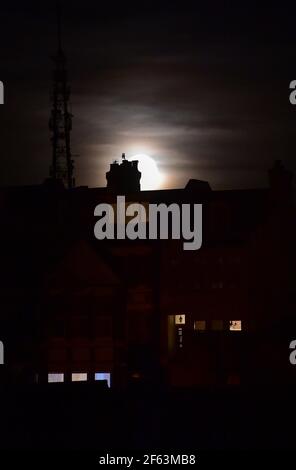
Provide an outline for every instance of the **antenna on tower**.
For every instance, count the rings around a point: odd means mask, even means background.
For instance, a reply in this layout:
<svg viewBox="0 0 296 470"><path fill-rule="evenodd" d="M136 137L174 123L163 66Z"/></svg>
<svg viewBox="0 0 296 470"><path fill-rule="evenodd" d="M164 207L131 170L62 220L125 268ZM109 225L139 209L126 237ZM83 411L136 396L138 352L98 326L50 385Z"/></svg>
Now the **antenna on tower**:
<svg viewBox="0 0 296 470"><path fill-rule="evenodd" d="M69 189L75 187L74 170L74 161L71 153L70 138L72 127L72 114L69 110L70 106L70 85L69 87L66 65L66 58L62 48L61 31L61 3L58 1L56 5L57 19L57 29L58 49L56 54L53 58L55 65L53 76L52 108L49 123L49 128L51 132L52 152L52 163L50 169L50 175L53 180L62 182Z"/></svg>
<svg viewBox="0 0 296 470"><path fill-rule="evenodd" d="M61 52L62 52L61 38L61 6L60 1L57 1L56 5L57 17L57 29L58 47L58 51Z"/></svg>

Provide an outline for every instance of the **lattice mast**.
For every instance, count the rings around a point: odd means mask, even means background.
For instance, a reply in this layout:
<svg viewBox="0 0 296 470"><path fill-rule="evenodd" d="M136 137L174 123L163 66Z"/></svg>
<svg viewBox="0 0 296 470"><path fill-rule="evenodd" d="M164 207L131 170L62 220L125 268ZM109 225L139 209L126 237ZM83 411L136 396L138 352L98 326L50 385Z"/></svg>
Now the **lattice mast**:
<svg viewBox="0 0 296 470"><path fill-rule="evenodd" d="M66 66L66 58L62 48L61 39L61 14L59 6L57 9L57 23L58 47L56 55L53 58L55 65L53 76L53 90L51 98L52 104L52 108L49 123L49 128L51 132L52 152L52 164L50 168L50 175L53 180L60 181L68 188L72 188L75 186L74 171L74 161L71 154L70 135L72 128L72 114L70 110L70 87L68 82L68 78Z"/></svg>

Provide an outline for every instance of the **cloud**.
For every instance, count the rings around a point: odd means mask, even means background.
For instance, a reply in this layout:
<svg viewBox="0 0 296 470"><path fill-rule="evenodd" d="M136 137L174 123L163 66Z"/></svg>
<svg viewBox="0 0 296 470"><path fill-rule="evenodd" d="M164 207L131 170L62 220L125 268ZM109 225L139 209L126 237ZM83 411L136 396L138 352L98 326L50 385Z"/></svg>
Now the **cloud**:
<svg viewBox="0 0 296 470"><path fill-rule="evenodd" d="M123 151L131 155L135 153L150 153L166 174L166 186L185 185L189 178L207 178L214 187L244 186L265 183L263 173L276 157L286 159L295 167L290 156L295 153L294 124L294 111L288 102L288 83L293 77L292 58L293 30L288 23L280 44L274 25L284 19L270 10L261 12L257 19L240 7L223 9L224 22L203 5L197 13L193 7L179 10L173 3L168 10L164 2L156 8L153 2L143 9L130 3L116 9L86 1L87 8L81 9L80 2L75 1L65 9L64 42L68 60L72 91L73 124L72 141L72 154L79 154L76 165L78 183L92 186L105 185L105 174L111 161L120 156ZM16 11L6 10L6 22L0 36L3 40L10 30L11 41L5 41L4 68L8 96L7 105L0 110L2 122L2 170L0 174L1 184L28 184L41 182L47 176L51 158L48 123L52 66L49 56L55 49L55 34L54 13L50 3L47 11L32 2L26 2L27 9L22 6ZM273 21L259 22L261 13Z"/></svg>

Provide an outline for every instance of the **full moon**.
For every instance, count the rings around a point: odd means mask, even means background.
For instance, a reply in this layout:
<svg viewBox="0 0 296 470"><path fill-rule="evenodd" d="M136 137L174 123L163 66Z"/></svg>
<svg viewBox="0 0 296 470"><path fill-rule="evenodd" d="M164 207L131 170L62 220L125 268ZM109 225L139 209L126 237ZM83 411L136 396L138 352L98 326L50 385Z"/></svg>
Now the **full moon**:
<svg viewBox="0 0 296 470"><path fill-rule="evenodd" d="M162 177L159 171L156 163L153 158L146 154L137 154L128 160L138 160L139 162L138 168L141 173L141 178L140 182L142 190L147 190L158 189L162 181Z"/></svg>

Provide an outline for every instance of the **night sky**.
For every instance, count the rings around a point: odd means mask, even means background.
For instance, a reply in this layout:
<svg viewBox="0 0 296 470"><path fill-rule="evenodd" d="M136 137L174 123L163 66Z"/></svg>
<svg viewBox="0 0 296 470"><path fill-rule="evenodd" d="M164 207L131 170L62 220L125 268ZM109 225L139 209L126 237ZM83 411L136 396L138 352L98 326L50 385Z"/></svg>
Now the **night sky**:
<svg viewBox="0 0 296 470"><path fill-rule="evenodd" d="M249 2L160 2L63 1L63 46L67 56L72 92L73 129L72 136L72 153L79 156L76 161L76 185L105 186L105 175L110 163L124 152L129 156L139 153L146 153L154 158L165 177L162 187L183 187L190 178L207 179L214 189L265 186L267 182L267 170L275 159L282 159L287 166L296 170L296 107L289 103L289 82L296 78L296 44L295 11L288 2L277 2L255 7ZM0 55L0 77L5 87L5 104L0 107L1 163L0 186L39 184L48 176L51 154L48 125L53 64L50 57L56 50L56 31L55 4L46 0L42 2L11 1L8 6L1 5Z"/></svg>

